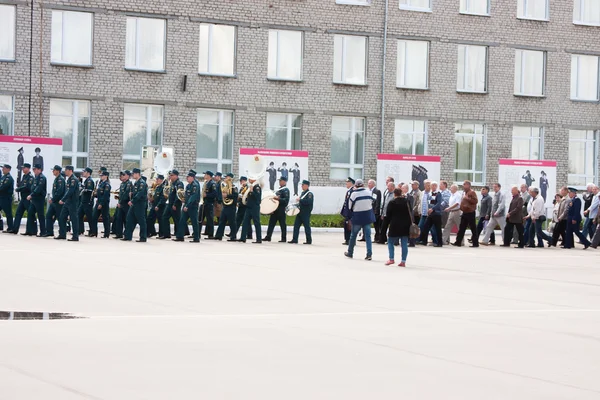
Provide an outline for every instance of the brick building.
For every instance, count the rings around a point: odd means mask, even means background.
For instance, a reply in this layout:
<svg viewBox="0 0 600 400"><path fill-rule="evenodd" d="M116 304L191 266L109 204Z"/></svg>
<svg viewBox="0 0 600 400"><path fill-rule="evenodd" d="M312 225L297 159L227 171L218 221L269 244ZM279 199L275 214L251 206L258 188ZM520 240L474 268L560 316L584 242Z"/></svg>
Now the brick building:
<svg viewBox="0 0 600 400"><path fill-rule="evenodd" d="M64 164L106 166L113 172L136 165L141 144L162 144L175 147L177 168L208 168L236 172L239 147L265 147L309 150L310 156L310 180L320 186L339 185L344 176L374 177L378 151L442 155L442 177L451 180L471 179L479 185L497 180L497 158L534 158L558 160L558 184L583 185L598 178L598 133L600 129L598 62L600 54L600 0L225 0L0 0L0 128L3 134L57 136L64 139Z"/></svg>

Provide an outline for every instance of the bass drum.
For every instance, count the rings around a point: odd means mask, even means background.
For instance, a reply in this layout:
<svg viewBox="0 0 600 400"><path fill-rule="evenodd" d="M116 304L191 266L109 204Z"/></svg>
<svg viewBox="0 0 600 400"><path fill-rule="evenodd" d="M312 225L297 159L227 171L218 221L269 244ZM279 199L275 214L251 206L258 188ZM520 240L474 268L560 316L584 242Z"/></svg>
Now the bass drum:
<svg viewBox="0 0 600 400"><path fill-rule="evenodd" d="M271 192L264 192L262 198L260 208L260 213L264 215L269 215L275 212L279 205L279 200L275 199L276 196L275 193L270 191Z"/></svg>
<svg viewBox="0 0 600 400"><path fill-rule="evenodd" d="M299 214L300 210L297 204L291 204L287 206L285 211L287 216L295 216Z"/></svg>

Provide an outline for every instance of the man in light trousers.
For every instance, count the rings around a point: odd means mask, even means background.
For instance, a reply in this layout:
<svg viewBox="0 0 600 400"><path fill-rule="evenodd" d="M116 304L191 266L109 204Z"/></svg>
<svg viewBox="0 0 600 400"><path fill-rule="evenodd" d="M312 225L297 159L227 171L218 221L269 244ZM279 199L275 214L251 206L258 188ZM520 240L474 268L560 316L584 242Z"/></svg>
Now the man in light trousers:
<svg viewBox="0 0 600 400"><path fill-rule="evenodd" d="M505 197L501 190L501 183L497 183L493 185L495 194L492 202L492 206L491 217L488 223L483 237L481 240L480 244L484 245L488 245L488 242L494 233L494 229L498 224L500 226L502 233L502 237L504 237L504 231L506 224L505 212L506 213ZM495 244L494 240L491 244Z"/></svg>
<svg viewBox="0 0 600 400"><path fill-rule="evenodd" d="M451 195L448 201L448 206L444 211L448 216L447 221L443 230L443 244L450 244L449 238L451 233L454 226L459 227L461 218L460 205L462 198L462 193L458 191L458 186L454 184L450 187Z"/></svg>

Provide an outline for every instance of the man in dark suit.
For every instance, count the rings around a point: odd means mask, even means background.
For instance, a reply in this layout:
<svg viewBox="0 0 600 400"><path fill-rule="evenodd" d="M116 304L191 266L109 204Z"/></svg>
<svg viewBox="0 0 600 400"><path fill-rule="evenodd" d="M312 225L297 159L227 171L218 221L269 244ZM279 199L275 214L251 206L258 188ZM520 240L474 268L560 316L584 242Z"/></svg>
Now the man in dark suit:
<svg viewBox="0 0 600 400"><path fill-rule="evenodd" d="M504 230L504 234L503 247L510 247L513 237L513 230L518 231L518 247L523 249L525 244L524 241L523 214L523 199L517 187L516 186L511 189L512 198L506 218L507 225Z"/></svg>
<svg viewBox="0 0 600 400"><path fill-rule="evenodd" d="M376 181L372 179L368 181L368 187L372 194L373 202L373 210L375 214L376 219L374 224L375 234L374 241L378 242L380 238L380 234L382 222L381 217L381 206L382 194L380 190L376 186Z"/></svg>
<svg viewBox="0 0 600 400"><path fill-rule="evenodd" d="M427 218L419 240L421 244L427 245L428 237L430 231L433 226L438 233L438 236L431 235L435 243L435 247L443 247L443 242L441 232L443 201L442 193L438 189L438 182L431 182L431 191L430 198L428 202Z"/></svg>
<svg viewBox="0 0 600 400"><path fill-rule="evenodd" d="M346 186L347 190L342 208L340 213L344 218L344 240L343 245L348 245L350 237L351 230L350 225L351 227L350 218L351 214L348 203L351 194L352 194L355 181L352 177L348 177L346 181Z"/></svg>
<svg viewBox="0 0 600 400"><path fill-rule="evenodd" d="M576 235L584 246L586 250L591 244L584 235L580 232L582 202L577 196L577 189L572 187L568 187L570 200L569 205L567 219L566 235L563 243L565 248L574 248L573 238L573 234Z"/></svg>

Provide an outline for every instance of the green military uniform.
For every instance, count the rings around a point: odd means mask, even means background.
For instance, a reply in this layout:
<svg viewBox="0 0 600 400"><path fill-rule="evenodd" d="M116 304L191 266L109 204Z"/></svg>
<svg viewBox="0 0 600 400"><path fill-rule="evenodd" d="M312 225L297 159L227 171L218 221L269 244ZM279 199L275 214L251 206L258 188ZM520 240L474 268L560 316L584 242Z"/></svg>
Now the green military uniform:
<svg viewBox="0 0 600 400"><path fill-rule="evenodd" d="M24 214L29 208L30 202L27 198L31 193L31 189L33 185L34 179L33 175L30 173L26 173L28 174L23 175L21 180L21 184L16 190L20 195L20 199L15 215L14 221L12 227L9 227L10 229L9 233L17 234L19 230L22 218ZM23 167L30 167L30 165L26 163Z"/></svg>
<svg viewBox="0 0 600 400"><path fill-rule="evenodd" d="M300 196L299 205L300 212L296 217L294 225L293 238L290 243L298 243L299 234L300 226L304 226L306 238L305 244L312 244L312 239L310 223L310 217L313 209L314 197L312 193L308 189L304 190ZM305 180L301 183L304 185L310 185L310 181Z"/></svg>
<svg viewBox="0 0 600 400"><path fill-rule="evenodd" d="M122 238L128 213L130 208L129 204L130 198L132 192L133 186L129 179L120 184L118 205L119 205L115 214L113 226L113 233L116 235L115 238ZM123 171L121 175L129 177L131 173L128 171Z"/></svg>
<svg viewBox="0 0 600 400"><path fill-rule="evenodd" d="M94 201L93 193L95 188L95 183L91 177L86 177L82 184L82 190L80 196L80 202L78 211L79 229L79 233L82 234L85 232L84 221L84 217L87 218L88 223L91 224L93 211ZM88 167L83 170L91 174L92 172L91 168Z"/></svg>
<svg viewBox="0 0 600 400"><path fill-rule="evenodd" d="M218 240L222 239L225 232L225 228L228 223L230 226L230 241L235 241L236 239L237 228L236 227L236 208L238 197L238 191L236 187L232 185L232 192L226 196L226 199L231 200L231 204L227 205L223 204L223 209L222 209L218 227L216 234L214 238ZM226 176L233 178L233 174L229 174Z"/></svg>
<svg viewBox="0 0 600 400"><path fill-rule="evenodd" d="M165 210L166 200L164 197L163 192L165 186L164 182L156 187L154 193L152 202L149 205L149 210L147 220L147 225L148 237L152 237L157 235L155 223L158 219L159 227L160 232L161 220ZM161 179L165 178L160 175Z"/></svg>
<svg viewBox="0 0 600 400"><path fill-rule="evenodd" d="M185 193L185 197L179 225L176 235L176 241L183 241L185 229L189 218L191 221L193 233L193 242L199 242L199 236L200 238L198 213L200 197L200 186L198 182L195 178L196 174L191 170L187 177L194 177L194 180L186 186Z"/></svg>
<svg viewBox="0 0 600 400"><path fill-rule="evenodd" d="M163 238L166 239L171 238L170 224L170 220L172 217L174 224L174 235L177 235L178 230L181 217L181 211L182 203L177 196L177 191L180 189L184 189L183 183L177 178L170 186L171 188L168 197L168 205L165 206L164 213L162 217L162 228L159 227L159 238ZM174 170L169 173L172 175L179 176L178 170Z"/></svg>
<svg viewBox="0 0 600 400"><path fill-rule="evenodd" d="M256 243L262 243L260 216L260 206L262 198L262 190L259 184L255 184L247 190L251 190L247 198L246 210L243 221L240 241L245 243L248 232L251 230L251 221L253 221L256 234Z"/></svg>
<svg viewBox="0 0 600 400"><path fill-rule="evenodd" d="M99 181L96 190L96 196L97 200L93 210L92 221L90 225L90 236L98 236L98 222L100 215L102 216L104 229L104 238L108 238L110 230L110 199L111 185L109 179ZM108 171L102 171L103 176L109 176Z"/></svg>
<svg viewBox="0 0 600 400"><path fill-rule="evenodd" d="M131 241L135 226L139 224L140 230L140 237L139 242L145 242L147 239L147 224L146 226L147 217L146 213L148 201L147 197L148 193L148 187L144 178L140 177L133 186L131 201L132 205L127 214L127 222L123 241L124 240ZM141 171L136 168L132 173L141 173Z"/></svg>
<svg viewBox="0 0 600 400"><path fill-rule="evenodd" d="M65 194L66 186L65 179L59 174L54 180L52 188L51 198L50 199L51 201L47 208L46 219L45 225L46 229L44 236L47 237L54 236L54 222L59 219L63 205L62 206L59 202ZM59 172L63 169L57 165L52 169Z"/></svg>
<svg viewBox="0 0 600 400"><path fill-rule="evenodd" d="M79 182L73 173L66 181L66 188L65 193L61 201L64 202L59 219L59 236L55 239L66 239L67 218L70 218L71 223L72 235L71 241L78 241L79 233L79 225L78 221L77 208L79 200ZM73 166L66 166L65 169L73 171Z"/></svg>
<svg viewBox="0 0 600 400"><path fill-rule="evenodd" d="M3 174L0 178L0 210L4 212L6 216L7 222L7 228L9 231L12 227L13 223L12 207L14 190L14 179L9 173ZM3 166L9 171L11 170L11 166L7 164ZM0 231L3 230L1 214L0 217Z"/></svg>
<svg viewBox="0 0 600 400"><path fill-rule="evenodd" d="M288 206L290 197L290 193L289 189L285 186L281 186L279 190L275 193L279 198L279 203L277 209L270 215L268 227L266 237L262 240L270 241L276 224L279 223L281 230L281 238L280 242L286 242L287 229L286 220L286 207ZM279 179L286 182L287 182L287 178L283 177Z"/></svg>
<svg viewBox="0 0 600 400"><path fill-rule="evenodd" d="M40 236L44 235L46 230L45 223L45 215L44 210L47 191L47 178L40 172L35 178L32 187L30 205L28 209L28 215L25 235L33 236L37 234L36 219L36 213L40 230ZM34 169L41 169L41 165L34 165Z"/></svg>

